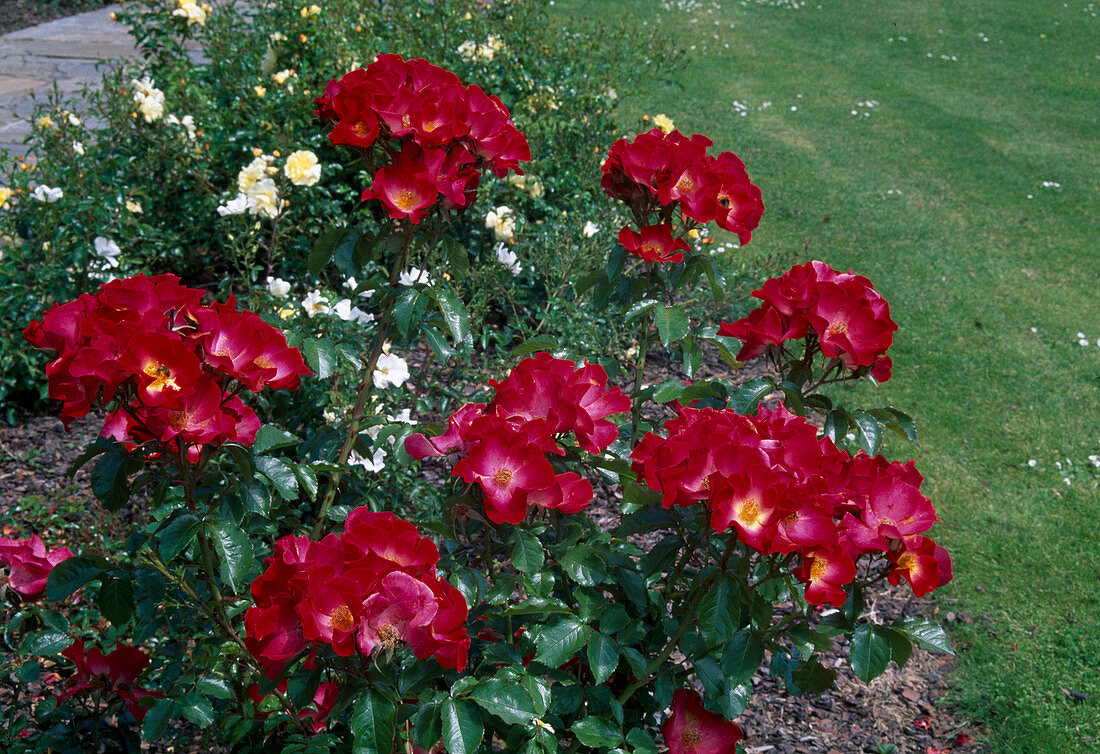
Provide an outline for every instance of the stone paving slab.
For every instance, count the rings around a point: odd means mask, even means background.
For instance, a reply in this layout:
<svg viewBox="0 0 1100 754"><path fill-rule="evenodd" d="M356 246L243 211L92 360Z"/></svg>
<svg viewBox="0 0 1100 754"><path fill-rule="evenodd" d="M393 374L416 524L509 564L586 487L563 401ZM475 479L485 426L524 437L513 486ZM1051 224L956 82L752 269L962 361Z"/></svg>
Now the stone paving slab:
<svg viewBox="0 0 1100 754"><path fill-rule="evenodd" d="M75 94L87 85L94 85L102 79L103 61L133 58L139 54L125 27L109 17L118 5L56 20L0 36L0 149L7 148L14 154L23 154L22 139L32 131L28 119L33 112L35 101L44 99L55 86L62 94Z"/></svg>

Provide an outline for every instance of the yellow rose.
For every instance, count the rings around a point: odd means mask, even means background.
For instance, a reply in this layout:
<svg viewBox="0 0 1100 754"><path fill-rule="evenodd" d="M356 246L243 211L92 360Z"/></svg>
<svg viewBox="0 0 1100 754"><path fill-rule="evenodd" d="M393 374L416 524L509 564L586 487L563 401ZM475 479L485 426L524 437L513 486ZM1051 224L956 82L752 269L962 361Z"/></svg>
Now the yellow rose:
<svg viewBox="0 0 1100 754"><path fill-rule="evenodd" d="M286 175L294 185L303 186L313 186L320 180L321 168L317 156L310 150L298 150L288 156L284 169Z"/></svg>

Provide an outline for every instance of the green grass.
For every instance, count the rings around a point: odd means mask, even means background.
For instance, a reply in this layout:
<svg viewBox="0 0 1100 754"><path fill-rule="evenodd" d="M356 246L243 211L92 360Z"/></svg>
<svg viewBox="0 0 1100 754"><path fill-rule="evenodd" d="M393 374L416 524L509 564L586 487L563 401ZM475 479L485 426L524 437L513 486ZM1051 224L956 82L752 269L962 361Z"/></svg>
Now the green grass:
<svg viewBox="0 0 1100 754"><path fill-rule="evenodd" d="M901 328L894 345L895 379L876 389L861 386L844 398L866 405L896 404L917 416L923 439L919 450L894 445L889 452L916 458L942 518L935 537L954 553L956 581L939 592L942 609L966 610L975 620L952 631L961 655L955 700L989 727L992 748L1004 752L1094 752L1100 749L1100 506L1095 476L1066 487L1053 462L1100 452L1100 236L1100 156L1098 22L1084 1L1012 0L984 4L926 0L857 3L815 2L798 9L754 2L698 2L696 11L661 11L658 0L557 0L561 15L658 24L691 51L675 82L657 82L627 104L624 125L645 114L667 113L685 133L701 132L742 156L768 207L746 255L786 253L792 263L814 257L868 275L889 301ZM1088 693L1085 701L1072 701L1062 689ZM1078 330L1090 339L1089 349L1076 344ZM738 116L733 101L748 104L748 115Z"/></svg>

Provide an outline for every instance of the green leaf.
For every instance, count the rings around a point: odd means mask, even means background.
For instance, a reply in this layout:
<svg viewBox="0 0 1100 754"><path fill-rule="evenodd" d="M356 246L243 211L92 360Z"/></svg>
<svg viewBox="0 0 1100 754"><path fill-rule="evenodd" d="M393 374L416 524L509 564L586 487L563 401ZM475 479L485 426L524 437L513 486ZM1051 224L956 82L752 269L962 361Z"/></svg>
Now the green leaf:
<svg viewBox="0 0 1100 754"><path fill-rule="evenodd" d="M222 677L210 676L204 676L196 681L196 689L206 695L221 699L229 699L234 697L234 691L228 679Z"/></svg>
<svg viewBox="0 0 1100 754"><path fill-rule="evenodd" d="M469 313L461 300L452 294L436 288L432 288L431 293L435 300L456 344L462 343L469 334L470 322Z"/></svg>
<svg viewBox="0 0 1100 754"><path fill-rule="evenodd" d="M393 702L379 692L368 688L361 692L355 703L350 722L351 731L354 738L353 750L354 754L392 754L396 732L395 709Z"/></svg>
<svg viewBox="0 0 1100 754"><path fill-rule="evenodd" d="M293 470L283 459L261 456L255 459L256 467L266 478L270 480L279 494L284 500L291 501L296 500L298 496L298 480Z"/></svg>
<svg viewBox="0 0 1100 754"><path fill-rule="evenodd" d="M899 631L923 648L950 654L954 654L946 633L942 627L925 619L915 618L906 618L892 625L894 629Z"/></svg>
<svg viewBox="0 0 1100 754"><path fill-rule="evenodd" d="M73 643L73 639L67 634L57 631L47 631L29 636L24 642L22 652L26 654L45 656L53 656L58 654Z"/></svg>
<svg viewBox="0 0 1100 754"><path fill-rule="evenodd" d="M871 624L864 623L857 626L852 638L850 654L850 662L855 675L866 683L882 674L886 669L889 663L891 655L891 647L888 638L876 630Z"/></svg>
<svg viewBox="0 0 1100 754"><path fill-rule="evenodd" d="M526 356L532 353L543 351L552 352L559 348L557 340L550 336L543 335L531 338L523 342L512 349L511 355L516 358Z"/></svg>
<svg viewBox="0 0 1100 754"><path fill-rule="evenodd" d="M311 273L317 275L324 267L332 256L337 244L348 231L347 227L338 229L330 230L324 233L316 240L308 257L307 264Z"/></svg>
<svg viewBox="0 0 1100 754"><path fill-rule="evenodd" d="M740 603L738 599L738 588L733 579L723 576L705 593L699 605L699 628L710 647L726 643L737 632L740 613Z"/></svg>
<svg viewBox="0 0 1100 754"><path fill-rule="evenodd" d="M120 627L126 623L133 614L134 606L133 588L129 578L107 578L102 582L97 601L97 606L102 614L116 627Z"/></svg>
<svg viewBox="0 0 1100 754"><path fill-rule="evenodd" d="M468 701L448 698L441 703L440 708L442 733L445 746L449 754L474 754L480 744L484 734L484 726L476 706Z"/></svg>
<svg viewBox="0 0 1100 754"><path fill-rule="evenodd" d="M688 378L692 379L702 363L702 352L696 340L690 337L684 341L682 346L683 352L683 361L685 372Z"/></svg>
<svg viewBox="0 0 1100 754"><path fill-rule="evenodd" d="M726 683L719 704L719 711L730 720L739 717L747 708L753 692L751 680L740 684Z"/></svg>
<svg viewBox="0 0 1100 754"><path fill-rule="evenodd" d="M318 479L315 471L307 465L303 464L296 464L294 469L297 478L300 484L300 489L305 492L308 499L312 501L315 500L318 488Z"/></svg>
<svg viewBox="0 0 1100 754"><path fill-rule="evenodd" d="M803 693L810 693L819 694L831 688L837 674L837 670L825 668L815 657L800 665L792 674L792 680Z"/></svg>
<svg viewBox="0 0 1100 754"><path fill-rule="evenodd" d="M422 749L429 750L438 742L441 737L440 705L436 702L435 703L421 704L415 715L413 733L414 740Z"/></svg>
<svg viewBox="0 0 1100 754"><path fill-rule="evenodd" d="M169 720L180 712L176 701L172 699L158 699L146 714L142 726L142 737L144 741L152 742L163 736L167 730Z"/></svg>
<svg viewBox="0 0 1100 754"><path fill-rule="evenodd" d="M192 692L182 696L177 699L182 716L200 728L205 728L214 722L214 712L210 700L198 692Z"/></svg>
<svg viewBox="0 0 1100 754"><path fill-rule="evenodd" d="M91 486L94 494L109 511L116 511L128 501L130 496L130 487L128 481L129 454L121 444L117 444L99 458L95 465L91 474Z"/></svg>
<svg viewBox="0 0 1100 754"><path fill-rule="evenodd" d="M690 327L690 320L682 307L675 305L671 306L658 306L653 309L655 323L663 345L667 348L673 343L683 338L688 334Z"/></svg>
<svg viewBox="0 0 1100 754"><path fill-rule="evenodd" d="M322 338L308 339L301 345L301 350L307 362L315 377L322 380L328 379L334 373L337 362L337 350L335 345L329 340Z"/></svg>
<svg viewBox="0 0 1100 754"><path fill-rule="evenodd" d="M919 446L916 424L913 418L907 414L897 409L892 406L888 406L886 410L892 414L897 422L897 426L909 441L915 445Z"/></svg>
<svg viewBox="0 0 1100 754"><path fill-rule="evenodd" d="M426 326L421 331L430 348L441 362L445 362L456 355L456 351L447 343L441 332L434 327L430 326Z"/></svg>
<svg viewBox="0 0 1100 754"><path fill-rule="evenodd" d="M609 721L596 717L589 716L580 720L573 724L572 730L583 745L590 747L611 747L616 746L624 740L621 730Z"/></svg>
<svg viewBox="0 0 1100 754"><path fill-rule="evenodd" d="M469 264L469 257L467 249L459 242L450 236L443 236L442 242L443 251L447 260L449 271L456 282L461 283L467 278Z"/></svg>
<svg viewBox="0 0 1100 754"><path fill-rule="evenodd" d="M211 527L215 548L221 561L220 578L232 588L234 595L241 592L253 563L254 556L252 544L247 534L229 521L219 521Z"/></svg>
<svg viewBox="0 0 1100 754"><path fill-rule="evenodd" d="M876 454L881 444L882 438L882 427L876 419L868 413L863 411L855 411L852 416L859 430L859 444L870 455Z"/></svg>
<svg viewBox="0 0 1100 754"><path fill-rule="evenodd" d="M255 472L255 467L252 461L252 453L242 445L238 443L224 443L221 447L233 460L237 467L240 476L235 480L239 486L246 487L251 481Z"/></svg>
<svg viewBox="0 0 1100 754"><path fill-rule="evenodd" d="M270 450L293 446L301 442L296 435L271 425L264 425L258 431L251 449L255 455L260 455Z"/></svg>
<svg viewBox="0 0 1100 754"><path fill-rule="evenodd" d="M652 310L658 303L655 299L644 299L635 303L628 309L623 318L624 322L629 323Z"/></svg>
<svg viewBox="0 0 1100 754"><path fill-rule="evenodd" d="M592 629L586 625L570 618L564 618L535 631L536 660L552 668L556 668L567 661L587 642Z"/></svg>
<svg viewBox="0 0 1100 754"><path fill-rule="evenodd" d="M511 725L528 725L536 716L534 703L529 693L520 685L514 682L497 679L490 679L477 685L468 696L485 710Z"/></svg>
<svg viewBox="0 0 1100 754"><path fill-rule="evenodd" d="M763 659L763 642L761 634L749 627L745 627L734 634L724 649L722 659L722 670L732 685L737 685L749 679L759 668Z"/></svg>
<svg viewBox="0 0 1100 754"><path fill-rule="evenodd" d="M414 325L418 323L426 307L428 298L420 289L414 286L409 286L402 291L394 305L394 321L398 329L407 338Z"/></svg>
<svg viewBox="0 0 1100 754"><path fill-rule="evenodd" d="M535 536L521 529L514 529L515 542L512 553L513 565L519 570L529 574L537 573L545 561L545 555L541 544Z"/></svg>
<svg viewBox="0 0 1100 754"><path fill-rule="evenodd" d="M646 754L657 754L657 746L651 735L641 728L633 728L626 734L626 743L630 745L634 750L636 754L643 752Z"/></svg>
<svg viewBox="0 0 1100 754"><path fill-rule="evenodd" d="M891 650L891 659L898 665L899 669L903 668L910 657L913 649L913 645L909 638L899 631L891 628L880 628L889 641Z"/></svg>
<svg viewBox="0 0 1100 754"><path fill-rule="evenodd" d="M775 382L768 378L756 378L737 387L732 396L731 406L737 414L750 415L756 413L759 403L765 396L775 388Z"/></svg>
<svg viewBox="0 0 1100 754"><path fill-rule="evenodd" d="M160 532L158 550L161 558L165 563L169 562L190 545L201 527L201 521L191 513L183 513L176 517Z"/></svg>
<svg viewBox="0 0 1100 754"><path fill-rule="evenodd" d="M67 599L70 595L89 581L98 577L101 572L101 568L86 558L74 557L65 560L57 565L49 572L45 594L49 600L59 602Z"/></svg>
<svg viewBox="0 0 1100 754"><path fill-rule="evenodd" d="M587 649L588 661L597 685L601 684L608 679L618 666L620 658L617 644L614 639L602 633L594 632L588 642Z"/></svg>

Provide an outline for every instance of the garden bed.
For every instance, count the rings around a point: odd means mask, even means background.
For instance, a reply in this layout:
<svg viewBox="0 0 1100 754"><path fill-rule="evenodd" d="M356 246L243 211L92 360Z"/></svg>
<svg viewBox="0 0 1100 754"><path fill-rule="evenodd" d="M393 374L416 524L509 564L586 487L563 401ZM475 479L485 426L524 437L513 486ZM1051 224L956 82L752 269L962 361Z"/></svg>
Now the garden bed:
<svg viewBox="0 0 1100 754"><path fill-rule="evenodd" d="M111 4L112 0L5 0L0 6L0 34L4 34L60 18L88 11Z"/></svg>

